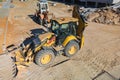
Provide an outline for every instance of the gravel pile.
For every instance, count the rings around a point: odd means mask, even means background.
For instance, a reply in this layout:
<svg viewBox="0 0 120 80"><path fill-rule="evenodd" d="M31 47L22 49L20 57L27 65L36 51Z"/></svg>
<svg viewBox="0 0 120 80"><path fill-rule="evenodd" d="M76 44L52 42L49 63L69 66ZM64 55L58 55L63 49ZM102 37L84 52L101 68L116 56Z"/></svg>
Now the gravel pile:
<svg viewBox="0 0 120 80"><path fill-rule="evenodd" d="M87 16L87 20L90 21L98 23L109 24L111 24L120 25L120 8L115 8L117 9L112 8L108 7L110 8L102 8L95 11L91 13Z"/></svg>

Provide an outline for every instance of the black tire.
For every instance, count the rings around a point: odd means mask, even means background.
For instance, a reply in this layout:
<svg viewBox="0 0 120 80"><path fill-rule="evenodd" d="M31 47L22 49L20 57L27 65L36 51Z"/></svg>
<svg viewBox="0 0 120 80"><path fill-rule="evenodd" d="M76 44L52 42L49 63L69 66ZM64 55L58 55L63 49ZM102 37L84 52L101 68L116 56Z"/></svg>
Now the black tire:
<svg viewBox="0 0 120 80"><path fill-rule="evenodd" d="M51 65L55 58L55 55L53 51L51 50L42 50L40 51L36 54L35 59L36 64L37 64L42 67L47 67ZM42 60L45 58L45 55L49 55L51 57L50 60L48 58L48 62L44 63L43 62ZM43 59L43 57L44 57L44 58Z"/></svg>
<svg viewBox="0 0 120 80"><path fill-rule="evenodd" d="M79 46L78 42L74 40L75 41L70 41L66 46L64 50L64 55L68 57L70 57L74 55L78 52L79 48ZM72 53L69 52L69 49L70 51L73 46L75 47L75 51Z"/></svg>
<svg viewBox="0 0 120 80"><path fill-rule="evenodd" d="M11 80L16 76L17 70L16 66L12 58L8 55L4 54L5 55L0 55L0 80Z"/></svg>

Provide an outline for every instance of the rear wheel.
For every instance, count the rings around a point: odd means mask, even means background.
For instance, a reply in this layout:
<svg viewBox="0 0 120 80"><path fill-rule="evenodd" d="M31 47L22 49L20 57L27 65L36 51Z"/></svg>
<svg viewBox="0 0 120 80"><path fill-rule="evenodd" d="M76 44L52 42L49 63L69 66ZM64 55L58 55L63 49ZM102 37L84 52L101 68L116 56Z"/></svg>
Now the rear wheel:
<svg viewBox="0 0 120 80"><path fill-rule="evenodd" d="M8 55L0 55L0 80L11 80L16 76L17 70L16 66L14 62L10 56Z"/></svg>
<svg viewBox="0 0 120 80"><path fill-rule="evenodd" d="M42 50L36 54L35 58L35 62L40 66L46 66L46 67L51 65L51 64L54 60L55 56L54 52L51 50Z"/></svg>
<svg viewBox="0 0 120 80"><path fill-rule="evenodd" d="M70 57L74 55L78 52L79 48L78 42L74 41L70 41L65 48L64 52L65 56Z"/></svg>

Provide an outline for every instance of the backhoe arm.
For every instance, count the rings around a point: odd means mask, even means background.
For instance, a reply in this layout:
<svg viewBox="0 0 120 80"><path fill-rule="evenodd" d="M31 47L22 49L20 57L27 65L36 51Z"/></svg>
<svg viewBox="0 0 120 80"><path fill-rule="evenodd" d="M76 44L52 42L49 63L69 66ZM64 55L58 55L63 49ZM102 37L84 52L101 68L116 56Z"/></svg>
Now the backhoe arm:
<svg viewBox="0 0 120 80"><path fill-rule="evenodd" d="M72 17L77 18L78 18L78 24L77 35L81 37L82 37L83 33L83 30L84 32L86 25L87 27L87 23L86 23L84 18L83 15L82 16L79 10L79 6L74 6L72 14Z"/></svg>

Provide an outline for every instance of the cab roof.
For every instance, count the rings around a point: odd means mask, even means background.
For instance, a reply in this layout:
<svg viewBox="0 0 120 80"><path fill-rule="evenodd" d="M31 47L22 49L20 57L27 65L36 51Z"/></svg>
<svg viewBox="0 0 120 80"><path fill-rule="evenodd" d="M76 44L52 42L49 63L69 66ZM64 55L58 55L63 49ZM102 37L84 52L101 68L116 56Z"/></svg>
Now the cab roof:
<svg viewBox="0 0 120 80"><path fill-rule="evenodd" d="M77 18L67 17L62 18L61 16L61 18L57 18L51 19L59 23L60 24L62 24L72 22L77 22L79 20Z"/></svg>

